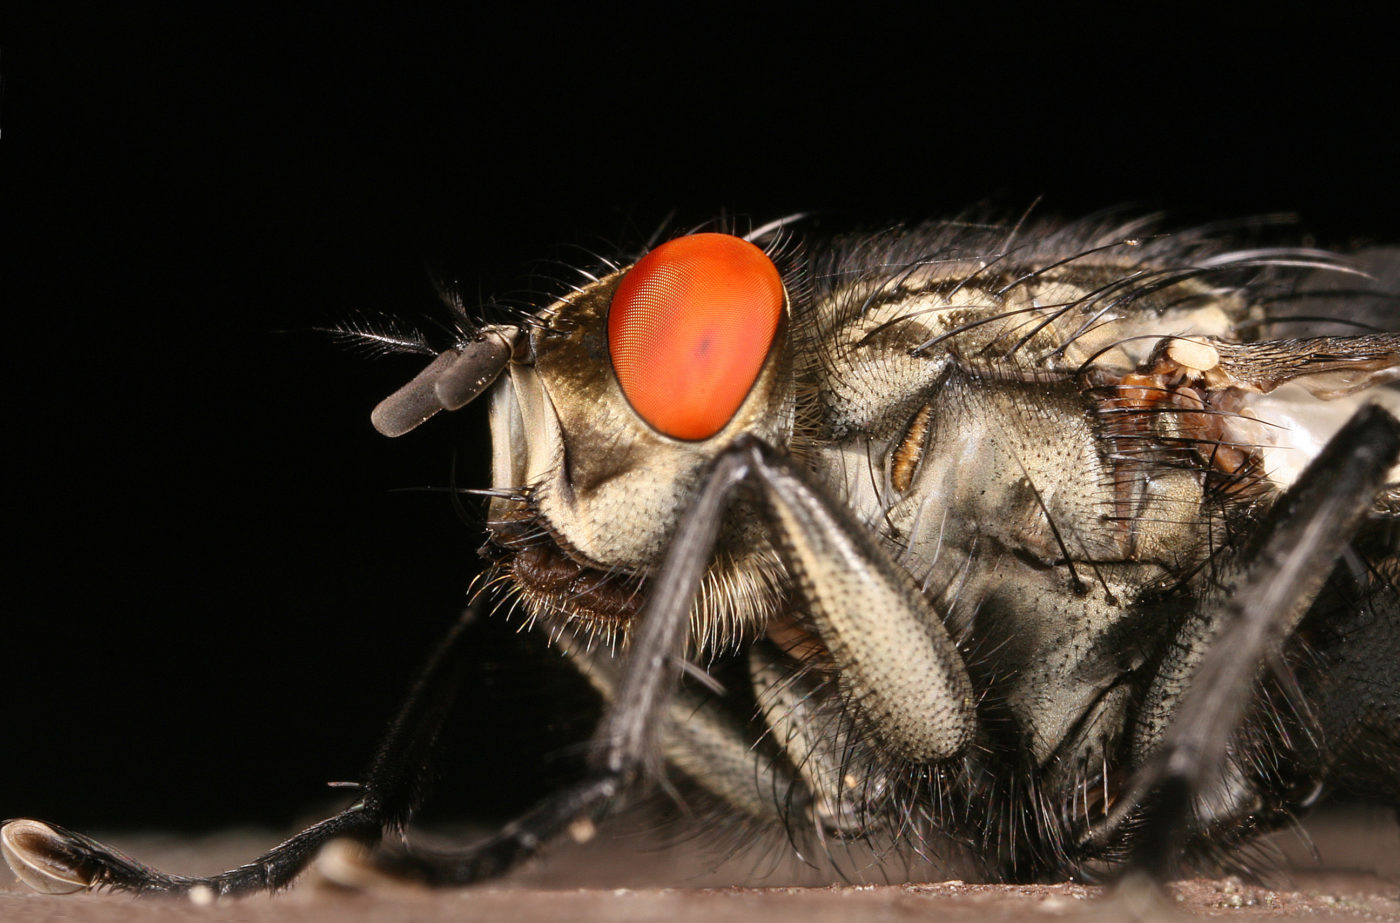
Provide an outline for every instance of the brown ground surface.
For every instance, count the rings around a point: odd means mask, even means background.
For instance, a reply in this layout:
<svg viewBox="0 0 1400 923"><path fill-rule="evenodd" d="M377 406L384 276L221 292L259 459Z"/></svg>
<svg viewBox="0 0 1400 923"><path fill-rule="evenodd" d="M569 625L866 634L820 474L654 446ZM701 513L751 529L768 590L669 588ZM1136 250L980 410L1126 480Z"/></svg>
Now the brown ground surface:
<svg viewBox="0 0 1400 923"><path fill-rule="evenodd" d="M1298 834L1278 835L1272 842L1292 868L1286 886L1271 890L1232 879L1184 881L1171 885L1164 900L1075 884L1006 886L946 881L925 884L799 885L818 873L798 868L767 870L761 887L723 886L743 878L756 863L739 855L716 868L692 848L657 849L655 840L636 835L618 843L603 836L585 845L563 844L503 884L435 893L395 884L356 893L332 886L313 870L286 894L197 906L186 900L139 900L113 893L51 897L29 893L0 869L0 920L27 923L46 921L134 920L138 923L191 919L245 921L322 920L348 921L393 920L662 920L673 923L761 918L766 923L901 919L942 920L1076 920L1173 919L1181 916L1236 919L1355 919L1400 921L1400 829L1390 814L1358 810L1331 814L1309 825L1309 835L1328 865L1321 866ZM176 844L158 837L114 836L116 845L173 870L200 874L243 861L277 839L273 834L230 834L189 844Z"/></svg>

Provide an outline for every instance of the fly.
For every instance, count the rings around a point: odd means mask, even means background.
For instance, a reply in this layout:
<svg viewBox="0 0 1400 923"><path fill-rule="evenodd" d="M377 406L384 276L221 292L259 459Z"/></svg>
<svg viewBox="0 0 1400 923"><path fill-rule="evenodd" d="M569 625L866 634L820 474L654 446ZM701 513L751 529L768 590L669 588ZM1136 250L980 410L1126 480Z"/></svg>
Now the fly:
<svg viewBox="0 0 1400 923"><path fill-rule="evenodd" d="M960 852L996 881L1092 878L1140 868L1161 879L1185 867L1244 867L1231 848L1303 811L1321 787L1400 804L1400 334L1400 250L1340 254L1304 248L1242 248L1205 231L1162 235L1148 222L1016 223L943 222L828 238L783 221L748 233L685 234L593 276L541 310L475 324L459 309L459 336L372 416L379 431L394 437L481 396L489 401L493 451L487 526L491 579L597 688L608 703L585 775L482 843L444 854L380 840L408 822L441 719L462 627L443 643L385 738L353 804L249 864L205 879L167 875L56 825L16 819L0 835L10 866L40 891L91 888L235 894L285 886L331 838L379 846L365 862L431 884L466 884L502 873L565 831L599 820L658 778L755 826L784 826L800 849L860 840Z"/></svg>

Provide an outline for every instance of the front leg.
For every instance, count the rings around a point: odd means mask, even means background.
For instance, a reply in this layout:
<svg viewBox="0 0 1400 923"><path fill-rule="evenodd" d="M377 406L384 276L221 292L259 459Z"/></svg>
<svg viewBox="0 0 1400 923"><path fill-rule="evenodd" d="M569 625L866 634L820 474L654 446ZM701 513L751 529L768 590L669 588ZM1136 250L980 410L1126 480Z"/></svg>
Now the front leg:
<svg viewBox="0 0 1400 923"><path fill-rule="evenodd" d="M657 762L666 750L668 725L689 640L690 613L727 509L740 486L751 489L769 516L776 542L808 607L821 640L850 684L847 693L871 732L902 757L924 761L950 758L964 751L976 728L971 684L955 646L914 583L843 506L827 497L796 464L756 439L745 436L726 449L713 464L696 499L684 515L648 598L603 720L595 736L588 777L549 798L487 840L468 849L450 853L398 848L373 860L390 871L436 885L466 884L504 872L581 819L598 820L612 810L619 797L646 775L659 773Z"/></svg>
<svg viewBox="0 0 1400 923"><path fill-rule="evenodd" d="M757 482L774 523L777 544L810 611L817 633L839 670L851 704L882 743L901 758L920 763L947 760L962 753L974 736L976 715L971 681L954 642L907 571L894 561L846 507L830 500L788 459L763 452L755 469Z"/></svg>
<svg viewBox="0 0 1400 923"><path fill-rule="evenodd" d="M694 503L684 516L642 614L613 699L596 734L588 777L552 796L484 842L462 852L434 853L395 847L373 860L386 869L436 885L465 884L504 873L582 818L602 818L659 756L688 641L689 615L728 505L739 486L749 484L770 516L778 544L811 611L821 640L849 680L853 706L891 750L912 760L944 759L961 753L973 735L975 718L970 682L954 644L909 577L841 505L824 495L797 466L754 438L742 438L718 457ZM437 657L388 736L364 786L365 797L345 811L305 831L250 864L207 878L176 877L147 867L80 835L31 821L15 821L5 828L6 855L22 878L46 890L107 886L143 892L184 893L204 886L217 894L239 894L285 886L328 839L347 836L371 844L406 817L415 779L442 717L441 701L459 629Z"/></svg>

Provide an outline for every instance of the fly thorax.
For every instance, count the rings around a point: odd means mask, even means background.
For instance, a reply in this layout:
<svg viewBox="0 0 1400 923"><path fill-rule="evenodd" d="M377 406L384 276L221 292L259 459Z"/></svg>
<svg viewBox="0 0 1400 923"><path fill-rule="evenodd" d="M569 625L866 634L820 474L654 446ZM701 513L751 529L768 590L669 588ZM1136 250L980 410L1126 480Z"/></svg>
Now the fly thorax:
<svg viewBox="0 0 1400 923"><path fill-rule="evenodd" d="M1101 740L1080 739L1074 728L1096 707L1121 715L1122 697L1103 694L1136 665L1114 655L1117 636L1140 587L1162 577L1159 564L1139 558L1136 528L1124 513L1115 463L1105 446L1094 400L1074 376L1031 366L1021 357L990 361L935 348L921 353L918 347L942 336L941 331L973 323L983 344L1006 336L1006 324L1025 330L1026 322L984 312L979 317L973 304L945 304L938 295L922 295L847 318L830 356L843 360L823 383L829 440L813 463L919 583L949 630L965 644L969 667L1001 709L1008 710L1036 763L1049 765L1065 746L1076 751L1103 745ZM1200 503L1197 481L1161 472L1161 480L1136 484L1136 507ZM1183 520L1179 506L1166 519Z"/></svg>

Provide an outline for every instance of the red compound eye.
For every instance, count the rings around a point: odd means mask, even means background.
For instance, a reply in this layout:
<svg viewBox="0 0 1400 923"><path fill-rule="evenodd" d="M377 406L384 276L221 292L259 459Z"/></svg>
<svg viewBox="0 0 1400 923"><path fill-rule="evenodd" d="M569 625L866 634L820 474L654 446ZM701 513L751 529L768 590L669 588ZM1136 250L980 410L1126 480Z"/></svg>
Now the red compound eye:
<svg viewBox="0 0 1400 923"><path fill-rule="evenodd" d="M608 320L608 340L612 363L623 391L635 411L656 430L679 439L698 440L712 436L726 425L751 389L773 343L785 299L778 269L760 248L737 237L715 232L679 237L652 250L625 275L612 298Z"/></svg>

